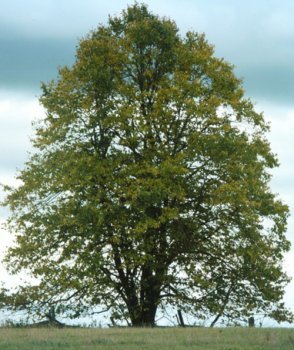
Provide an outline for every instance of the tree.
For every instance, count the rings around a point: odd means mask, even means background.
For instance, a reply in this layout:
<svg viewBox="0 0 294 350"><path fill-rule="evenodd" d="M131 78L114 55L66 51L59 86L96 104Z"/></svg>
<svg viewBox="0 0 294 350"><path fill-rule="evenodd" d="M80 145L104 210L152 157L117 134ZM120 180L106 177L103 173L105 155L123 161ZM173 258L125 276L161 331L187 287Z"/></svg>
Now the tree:
<svg viewBox="0 0 294 350"><path fill-rule="evenodd" d="M35 151L18 175L21 184L17 189L9 188L5 204L10 207L9 229L16 234L16 245L9 250L6 260L12 273L26 269L41 283L25 289L35 300L51 303L73 302L77 307L104 305L116 315L123 314L134 326L154 325L157 308L173 306L201 318L206 316L234 318L260 311L279 320L292 318L281 302L288 277L280 268L284 252L289 251L289 243L285 237L288 208L269 190L270 170L279 164L265 136L269 128L262 115L256 112L250 100L245 98L241 82L234 74L232 66L222 59L215 57L213 47L206 42L204 35L190 32L181 37L174 21L151 14L145 5L136 4L123 11L120 17L109 18L107 26L102 25L79 42L74 66L60 68L58 80L42 85L41 103L46 111L46 117L36 126Z"/></svg>

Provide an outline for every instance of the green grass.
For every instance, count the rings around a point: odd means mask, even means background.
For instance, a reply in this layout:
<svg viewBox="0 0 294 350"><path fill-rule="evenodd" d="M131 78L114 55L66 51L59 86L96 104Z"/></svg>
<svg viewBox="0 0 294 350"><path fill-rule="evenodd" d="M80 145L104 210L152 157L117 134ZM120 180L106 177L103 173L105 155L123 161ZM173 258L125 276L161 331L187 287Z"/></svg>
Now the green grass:
<svg viewBox="0 0 294 350"><path fill-rule="evenodd" d="M278 349L279 350L294 349L294 330L290 329L259 329L237 328L216 329L202 328L193 328L181 329L177 328L155 329L54 329L29 329L0 328L0 350L51 350L60 349L65 350L69 349L74 350L97 350L101 349L110 350L182 350L186 349L197 350L264 350Z"/></svg>

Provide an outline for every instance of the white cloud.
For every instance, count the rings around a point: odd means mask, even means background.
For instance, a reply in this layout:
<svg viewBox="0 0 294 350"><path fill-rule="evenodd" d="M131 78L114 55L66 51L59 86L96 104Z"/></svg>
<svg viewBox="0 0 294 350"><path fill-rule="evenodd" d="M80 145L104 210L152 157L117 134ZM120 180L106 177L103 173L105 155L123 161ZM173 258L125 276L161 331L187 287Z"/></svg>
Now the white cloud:
<svg viewBox="0 0 294 350"><path fill-rule="evenodd" d="M6 173L9 171L15 171L17 167L21 167L27 156L27 152L31 149L30 142L30 137L33 133L32 128L32 121L42 116L44 112L38 101L34 96L14 94L12 93L5 93L0 91L0 162L1 166L0 171L0 177L2 172Z"/></svg>

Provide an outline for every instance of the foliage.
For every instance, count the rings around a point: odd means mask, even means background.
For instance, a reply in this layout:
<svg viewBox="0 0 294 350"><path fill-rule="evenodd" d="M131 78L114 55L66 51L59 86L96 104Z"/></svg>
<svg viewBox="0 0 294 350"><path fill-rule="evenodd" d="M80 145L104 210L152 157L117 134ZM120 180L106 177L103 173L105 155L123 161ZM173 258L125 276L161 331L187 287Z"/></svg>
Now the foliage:
<svg viewBox="0 0 294 350"><path fill-rule="evenodd" d="M47 113L36 129L35 152L17 176L22 184L16 189L8 188L6 204L11 210L9 229L17 234L15 247L11 248L6 259L12 272L27 270L39 281L39 285L25 289L30 298L45 303L73 303L78 311L88 306L101 305L130 320L133 325L153 325L158 307L174 306L202 318L207 316L237 318L260 312L280 320L292 318L281 302L288 278L281 268L283 254L290 249L285 234L288 209L269 189L270 169L279 165L265 137L268 129L262 114L255 112L251 101L245 98L240 80L235 77L232 66L222 59L215 58L213 47L206 42L204 35L190 32L181 37L175 22L155 16L143 5L136 4L124 11L120 17L110 18L107 26L100 26L79 43L74 66L61 68L58 79L42 86L43 92L40 100Z"/></svg>

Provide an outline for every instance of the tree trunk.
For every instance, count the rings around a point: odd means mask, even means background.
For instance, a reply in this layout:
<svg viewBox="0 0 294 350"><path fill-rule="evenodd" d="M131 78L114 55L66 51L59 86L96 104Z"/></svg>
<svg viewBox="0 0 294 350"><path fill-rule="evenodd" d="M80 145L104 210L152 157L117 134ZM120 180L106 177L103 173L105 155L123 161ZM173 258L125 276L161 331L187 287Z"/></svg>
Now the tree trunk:
<svg viewBox="0 0 294 350"><path fill-rule="evenodd" d="M128 309L131 321L133 326L138 327L151 327L155 326L155 321L156 313L160 298L160 283L155 276L152 276L152 272L146 272L146 269L142 275L141 286L139 297L133 298L131 299L136 301L136 303L128 302ZM132 291L136 293L135 289Z"/></svg>
<svg viewBox="0 0 294 350"><path fill-rule="evenodd" d="M132 319L132 325L135 327L154 327L155 325L155 317L157 309L157 306L153 306L153 307L146 310L143 310L135 315Z"/></svg>
<svg viewBox="0 0 294 350"><path fill-rule="evenodd" d="M185 324L183 318L182 313L180 309L177 310L178 316L179 324L181 327L185 327Z"/></svg>
<svg viewBox="0 0 294 350"><path fill-rule="evenodd" d="M210 325L211 328L213 328L216 323L222 315L222 313L219 313L215 318Z"/></svg>

